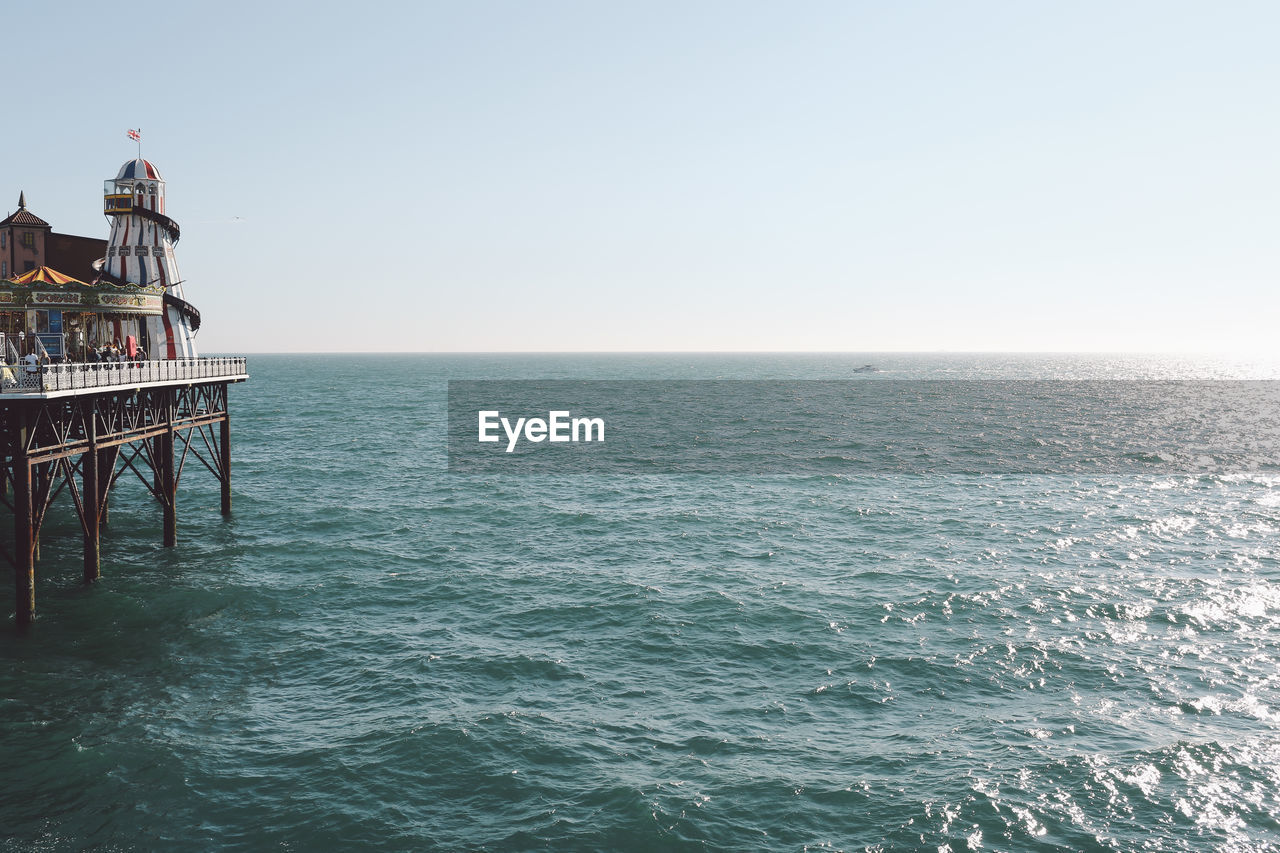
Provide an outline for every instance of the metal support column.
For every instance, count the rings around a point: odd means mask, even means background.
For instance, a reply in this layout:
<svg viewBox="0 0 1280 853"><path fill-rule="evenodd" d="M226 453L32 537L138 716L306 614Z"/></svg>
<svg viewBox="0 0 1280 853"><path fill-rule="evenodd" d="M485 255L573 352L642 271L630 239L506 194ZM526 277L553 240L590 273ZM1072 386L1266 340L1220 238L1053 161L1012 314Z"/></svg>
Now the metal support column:
<svg viewBox="0 0 1280 853"><path fill-rule="evenodd" d="M28 450L29 427L24 410L21 424L17 430L13 459L14 515L15 604L16 622L19 627L25 627L33 621L35 614L35 582L34 573L35 563L33 525L32 465L27 456Z"/></svg>
<svg viewBox="0 0 1280 853"><path fill-rule="evenodd" d="M82 518L84 533L84 557L83 576L86 583L96 581L101 575L100 542L100 526L102 495L99 485L99 474L101 463L97 442L97 420L96 407L91 402L88 407L86 429L89 446L81 462L83 482L82 495Z"/></svg>
<svg viewBox="0 0 1280 853"><path fill-rule="evenodd" d="M175 448L175 430L174 425L175 403L173 392L165 392L165 424L166 430L161 436L162 450L158 468L161 474L164 516L163 546L168 547L176 546L177 536Z"/></svg>
<svg viewBox="0 0 1280 853"><path fill-rule="evenodd" d="M221 511L224 516L231 514L232 501L231 496L231 446L229 416L229 411L224 411L220 426L220 440L219 444L221 479Z"/></svg>

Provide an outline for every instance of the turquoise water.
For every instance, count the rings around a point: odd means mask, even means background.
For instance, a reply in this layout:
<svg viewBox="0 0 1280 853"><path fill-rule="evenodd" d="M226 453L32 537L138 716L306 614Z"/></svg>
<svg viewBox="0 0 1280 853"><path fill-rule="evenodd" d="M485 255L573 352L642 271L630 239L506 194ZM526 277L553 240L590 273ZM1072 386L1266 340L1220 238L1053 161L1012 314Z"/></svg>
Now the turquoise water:
<svg viewBox="0 0 1280 853"><path fill-rule="evenodd" d="M452 378L811 379L1274 378L1274 365L1166 358L954 356L672 356L253 356L250 383L232 388L235 514L224 522L213 477L188 466L180 489L178 548L161 548L161 516L140 485L121 481L103 543L104 580L81 587L78 526L69 505L56 505L43 537L34 630L0 632L0 833L3 849L564 850L1181 850L1280 849L1280 467L1265 455L1227 465L1167 464L1121 473L843 473L836 458L831 473L637 476L449 474L445 452L445 381ZM1076 413L1106 435L1139 429L1102 407Z"/></svg>

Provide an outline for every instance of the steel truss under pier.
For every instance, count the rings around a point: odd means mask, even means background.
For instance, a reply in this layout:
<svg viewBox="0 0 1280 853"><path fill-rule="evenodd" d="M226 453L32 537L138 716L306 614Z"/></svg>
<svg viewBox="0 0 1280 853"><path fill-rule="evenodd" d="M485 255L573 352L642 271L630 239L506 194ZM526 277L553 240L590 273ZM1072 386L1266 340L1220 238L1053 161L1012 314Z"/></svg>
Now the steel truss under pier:
<svg viewBox="0 0 1280 853"><path fill-rule="evenodd" d="M13 514L13 543L0 539L0 552L15 571L16 621L20 627L29 624L35 616L35 564L38 557L41 528L51 505L62 492L69 493L83 530L84 580L91 583L101 575L100 531L107 518L112 485L127 472L135 474L163 509L163 545L174 546L177 538L176 496L179 482L188 460L195 459L220 481L222 514L231 512L229 384L247 379L244 359L223 359L224 366L207 372L223 375L138 385L87 388L74 391L0 395L0 487L0 504Z"/></svg>

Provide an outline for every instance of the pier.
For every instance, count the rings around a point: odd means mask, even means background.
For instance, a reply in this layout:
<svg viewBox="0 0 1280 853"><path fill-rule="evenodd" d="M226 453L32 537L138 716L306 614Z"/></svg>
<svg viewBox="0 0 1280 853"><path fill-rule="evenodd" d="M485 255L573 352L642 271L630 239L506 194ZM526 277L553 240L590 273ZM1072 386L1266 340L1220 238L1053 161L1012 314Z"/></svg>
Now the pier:
<svg viewBox="0 0 1280 853"><path fill-rule="evenodd" d="M127 472L137 475L163 512L163 543L170 547L177 543L177 490L187 462L196 460L221 483L221 513L231 513L231 446L228 386L248 379L245 357L204 357L152 361L40 364L29 370L23 363L0 367L0 479L0 505L12 515L12 540L0 535L0 550L15 572L15 622L22 628L35 619L35 575L42 525L54 501L64 492L70 495L83 532L83 579L89 583L101 576L100 531L106 521L112 486Z"/></svg>

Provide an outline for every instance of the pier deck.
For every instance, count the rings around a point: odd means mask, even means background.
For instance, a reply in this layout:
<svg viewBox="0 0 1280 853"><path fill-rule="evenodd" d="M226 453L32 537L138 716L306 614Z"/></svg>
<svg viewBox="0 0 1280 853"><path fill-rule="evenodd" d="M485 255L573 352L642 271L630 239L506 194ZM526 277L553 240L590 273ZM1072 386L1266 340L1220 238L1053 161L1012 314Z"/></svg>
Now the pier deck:
<svg viewBox="0 0 1280 853"><path fill-rule="evenodd" d="M220 481L222 513L231 512L229 386L249 378L243 356L142 362L43 365L30 373L23 364L0 368L0 506L13 514L13 541L0 540L0 554L15 571L15 616L18 626L28 625L35 616L34 576L41 527L52 502L63 492L70 493L84 536L84 580L89 583L101 575L99 532L106 519L111 488L121 474L132 470L160 505L164 516L164 545L177 544L176 494L186 460L195 458Z"/></svg>

